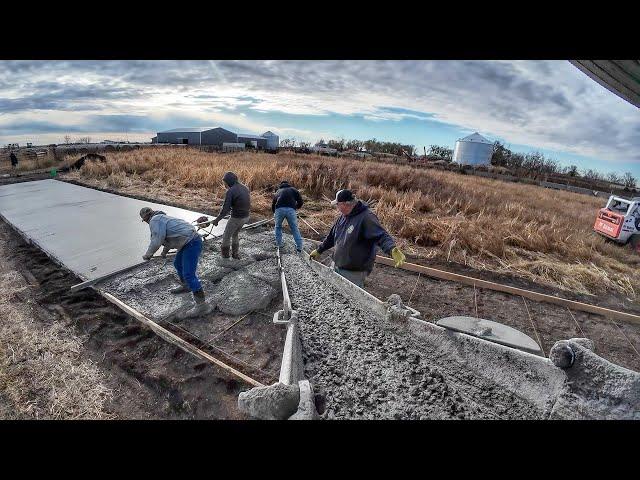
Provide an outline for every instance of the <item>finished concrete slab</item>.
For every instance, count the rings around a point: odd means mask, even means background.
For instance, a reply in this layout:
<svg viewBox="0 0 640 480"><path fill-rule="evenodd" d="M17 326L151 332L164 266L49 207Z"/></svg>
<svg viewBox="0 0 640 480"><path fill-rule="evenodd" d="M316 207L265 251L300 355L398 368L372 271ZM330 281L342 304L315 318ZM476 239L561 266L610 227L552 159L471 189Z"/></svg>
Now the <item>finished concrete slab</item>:
<svg viewBox="0 0 640 480"><path fill-rule="evenodd" d="M202 213L116 195L56 180L48 179L0 186L0 215L9 223L41 248L84 280L92 280L140 263L149 243L150 235L148 224L142 222L139 216L140 209L145 206L164 211L168 215L194 222ZM223 220L212 231L214 236L222 235L227 220Z"/></svg>
<svg viewBox="0 0 640 480"><path fill-rule="evenodd" d="M493 321L467 316L453 316L441 319L436 322L437 325L453 330L475 336L490 341L525 351L535 354L542 354L540 347L534 340L525 334L513 328Z"/></svg>

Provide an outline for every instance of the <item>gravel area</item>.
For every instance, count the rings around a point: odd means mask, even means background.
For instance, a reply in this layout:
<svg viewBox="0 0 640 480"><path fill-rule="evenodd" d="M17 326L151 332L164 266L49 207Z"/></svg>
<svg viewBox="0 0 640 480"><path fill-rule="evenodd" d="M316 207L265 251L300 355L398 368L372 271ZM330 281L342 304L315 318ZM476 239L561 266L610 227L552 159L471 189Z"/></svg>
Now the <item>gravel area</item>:
<svg viewBox="0 0 640 480"><path fill-rule="evenodd" d="M466 372L462 361L457 361L454 351L450 356L432 358L416 338L397 325L389 324L358 307L334 287L322 281L298 255L283 255L283 261L294 308L299 311L301 339L305 364L305 375L311 382L320 399L319 409L323 419L444 419L539 418L542 414L531 405L499 386Z"/></svg>

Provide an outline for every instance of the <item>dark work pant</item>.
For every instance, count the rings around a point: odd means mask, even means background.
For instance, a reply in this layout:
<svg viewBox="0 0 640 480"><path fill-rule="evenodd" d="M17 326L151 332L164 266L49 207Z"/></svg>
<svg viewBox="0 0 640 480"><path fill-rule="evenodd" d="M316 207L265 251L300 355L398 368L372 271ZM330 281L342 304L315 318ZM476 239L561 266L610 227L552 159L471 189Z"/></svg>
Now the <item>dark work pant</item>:
<svg viewBox="0 0 640 480"><path fill-rule="evenodd" d="M224 232L223 237L222 244L222 248L228 249L231 244L234 251L237 251L239 247L239 240L238 235L243 226L249 221L249 217L241 218L232 218L227 221Z"/></svg>

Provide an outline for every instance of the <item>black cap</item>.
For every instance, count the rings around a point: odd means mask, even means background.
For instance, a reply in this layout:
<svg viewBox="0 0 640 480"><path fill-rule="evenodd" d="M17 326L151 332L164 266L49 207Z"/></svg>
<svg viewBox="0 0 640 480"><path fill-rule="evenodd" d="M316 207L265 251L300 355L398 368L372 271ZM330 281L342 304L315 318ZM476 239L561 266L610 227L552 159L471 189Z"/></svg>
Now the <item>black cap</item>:
<svg viewBox="0 0 640 480"><path fill-rule="evenodd" d="M342 189L344 190L339 190L336 194L336 198L330 203L335 206L338 202L346 202L355 200L355 197L351 191L347 189Z"/></svg>

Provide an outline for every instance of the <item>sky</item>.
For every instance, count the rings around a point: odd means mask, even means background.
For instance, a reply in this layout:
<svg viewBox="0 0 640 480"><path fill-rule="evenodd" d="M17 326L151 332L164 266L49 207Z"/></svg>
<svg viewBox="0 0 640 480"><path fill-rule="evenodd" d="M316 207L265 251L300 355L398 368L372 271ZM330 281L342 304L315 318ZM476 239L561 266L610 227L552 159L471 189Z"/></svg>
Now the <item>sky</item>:
<svg viewBox="0 0 640 480"><path fill-rule="evenodd" d="M539 151L565 165L575 164L581 169L621 173L629 171L640 178L640 110L599 85L566 61L408 61L308 61L304 60L252 61L0 61L0 144L31 142L35 144L62 143L68 134L72 141L89 135L93 141L111 140L150 141L157 131L181 127L221 126L237 132L260 134L270 129L281 137L314 143L321 138L375 139L415 145L419 153L435 144L453 148L457 139L477 131L492 141L499 140L517 152Z"/></svg>

